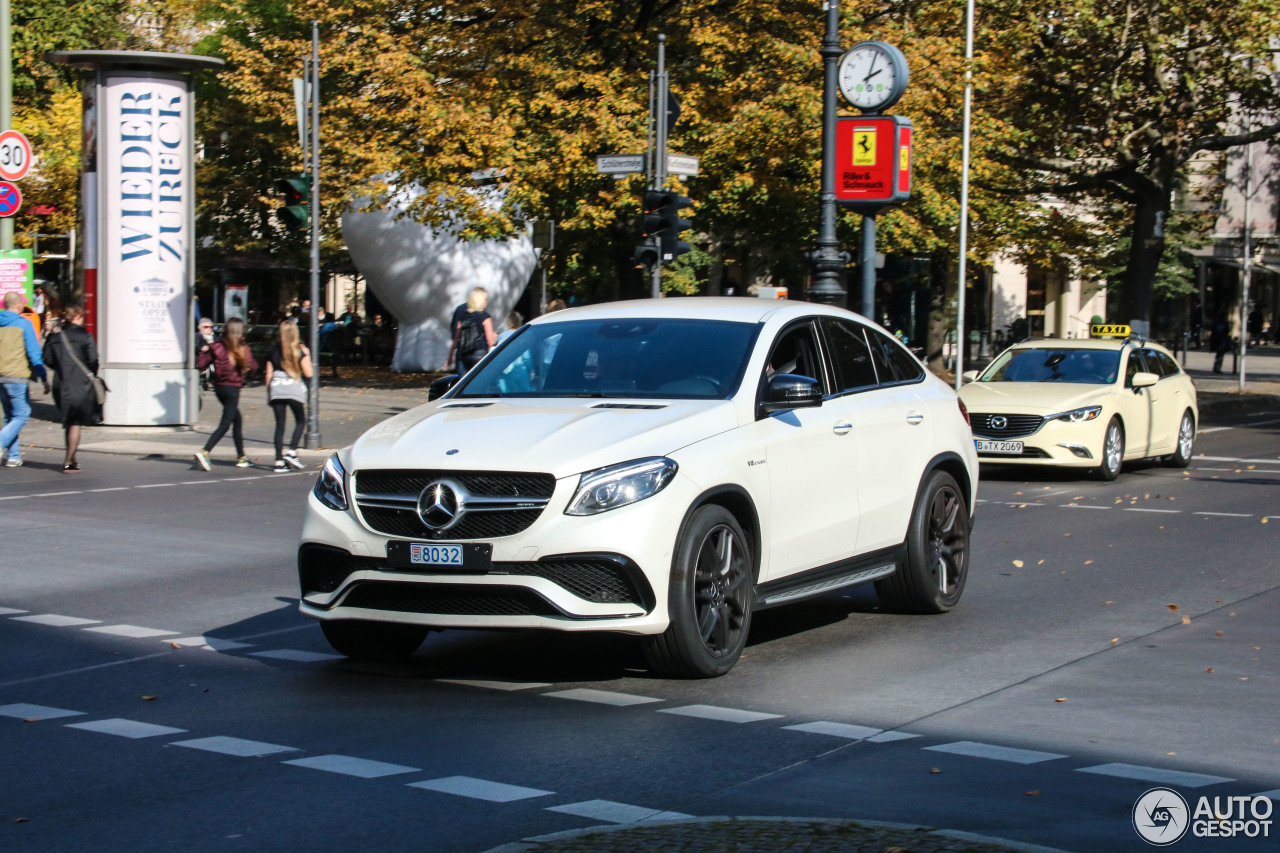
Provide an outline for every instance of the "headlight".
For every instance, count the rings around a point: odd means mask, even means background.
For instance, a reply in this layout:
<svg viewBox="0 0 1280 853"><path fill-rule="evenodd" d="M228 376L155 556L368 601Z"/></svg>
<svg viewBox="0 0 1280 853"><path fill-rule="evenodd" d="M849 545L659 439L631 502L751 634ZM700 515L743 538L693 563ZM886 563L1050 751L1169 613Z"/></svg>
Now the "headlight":
<svg viewBox="0 0 1280 853"><path fill-rule="evenodd" d="M1049 416L1046 421L1060 420L1072 423L1079 423L1092 420L1098 417L1101 412L1101 406L1089 406L1074 410Z"/></svg>
<svg viewBox="0 0 1280 853"><path fill-rule="evenodd" d="M345 487L345 471L338 458L337 454L333 454L326 462L313 490L313 494L323 503L331 509L343 511L348 509Z"/></svg>
<svg viewBox="0 0 1280 853"><path fill-rule="evenodd" d="M577 490L565 511L567 515L580 516L593 515L640 501L661 491L673 478L678 468L676 461L662 457L653 457L626 462L582 474Z"/></svg>

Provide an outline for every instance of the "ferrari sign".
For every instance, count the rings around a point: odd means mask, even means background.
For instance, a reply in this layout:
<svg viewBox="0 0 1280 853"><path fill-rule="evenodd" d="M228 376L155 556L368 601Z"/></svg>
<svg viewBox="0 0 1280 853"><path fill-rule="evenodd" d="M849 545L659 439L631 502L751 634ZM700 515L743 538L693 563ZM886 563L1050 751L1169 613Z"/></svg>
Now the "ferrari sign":
<svg viewBox="0 0 1280 853"><path fill-rule="evenodd" d="M899 204L907 200L910 194L911 143L912 125L910 120L900 115L847 117L838 119L836 130L836 196L838 203L871 215L886 206Z"/></svg>

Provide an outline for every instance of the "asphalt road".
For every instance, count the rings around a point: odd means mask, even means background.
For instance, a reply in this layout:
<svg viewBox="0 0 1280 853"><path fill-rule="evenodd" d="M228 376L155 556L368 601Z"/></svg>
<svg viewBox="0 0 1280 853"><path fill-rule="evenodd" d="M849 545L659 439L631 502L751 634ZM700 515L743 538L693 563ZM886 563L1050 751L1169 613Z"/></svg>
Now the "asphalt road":
<svg viewBox="0 0 1280 853"><path fill-rule="evenodd" d="M1280 793L1280 583L1276 569L1280 538L1280 407L1273 398L1207 416L1190 470L1133 465L1113 484L1054 474L984 471L969 585L959 608L943 617L907 617L880 613L873 592L858 590L759 614L745 658L730 675L709 682L651 678L630 638L452 631L434 635L405 666L359 666L333 656L315 625L297 614L293 561L302 503L313 477L220 466L207 475L181 459L97 455L77 477L54 476L57 453L36 450L0 481L0 851L332 850L479 851L528 836L667 813L857 817L947 827L1075 851L1145 850L1131 826L1133 802L1147 789L1166 784L1192 797ZM1267 840L1183 838L1175 850L1275 850L1280 825Z"/></svg>

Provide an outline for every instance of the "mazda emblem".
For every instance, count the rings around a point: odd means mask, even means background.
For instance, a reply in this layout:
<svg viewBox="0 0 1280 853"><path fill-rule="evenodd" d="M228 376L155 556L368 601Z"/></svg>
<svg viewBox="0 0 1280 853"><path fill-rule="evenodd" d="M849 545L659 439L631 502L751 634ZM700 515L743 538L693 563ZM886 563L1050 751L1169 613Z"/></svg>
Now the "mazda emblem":
<svg viewBox="0 0 1280 853"><path fill-rule="evenodd" d="M1008 424L1007 418L1004 416L994 416L990 418L989 424L992 429L1003 430L1007 428Z"/></svg>
<svg viewBox="0 0 1280 853"><path fill-rule="evenodd" d="M462 486L454 481L440 480L428 484L420 494L417 507L418 514L424 525L433 530L441 531L450 528L460 521L465 511L466 493Z"/></svg>

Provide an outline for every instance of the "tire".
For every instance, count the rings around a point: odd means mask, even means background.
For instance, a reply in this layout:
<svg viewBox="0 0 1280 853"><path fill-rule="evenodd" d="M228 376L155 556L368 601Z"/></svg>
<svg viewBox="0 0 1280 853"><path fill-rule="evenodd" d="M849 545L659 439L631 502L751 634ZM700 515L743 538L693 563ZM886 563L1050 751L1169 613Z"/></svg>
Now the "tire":
<svg viewBox="0 0 1280 853"><path fill-rule="evenodd" d="M1105 435L1101 462L1093 471L1101 479L1105 481L1112 481L1116 479L1121 471L1123 460L1125 444L1124 430L1119 418L1113 416L1107 427Z"/></svg>
<svg viewBox="0 0 1280 853"><path fill-rule="evenodd" d="M1169 467L1182 468L1188 467L1192 457L1196 432L1194 419L1190 410L1186 410L1183 414L1179 427L1175 452L1164 459L1164 463Z"/></svg>
<svg viewBox="0 0 1280 853"><path fill-rule="evenodd" d="M937 470L931 473L917 496L906 543L906 562L891 576L874 584L883 607L898 613L934 614L947 612L959 602L967 579L971 522L964 494L954 477L945 471Z"/></svg>
<svg viewBox="0 0 1280 853"><path fill-rule="evenodd" d="M380 661L392 661L405 659L413 654L425 639L431 629L418 626L355 620L333 620L321 622L321 627L327 641L339 653L354 659Z"/></svg>
<svg viewBox="0 0 1280 853"><path fill-rule="evenodd" d="M682 678L703 678L720 676L729 672L741 656L749 633L754 595L754 556L740 525L731 513L716 504L696 509L687 522L676 547L669 588L669 626L663 634L650 638L645 647L645 657L652 669L663 675Z"/></svg>

